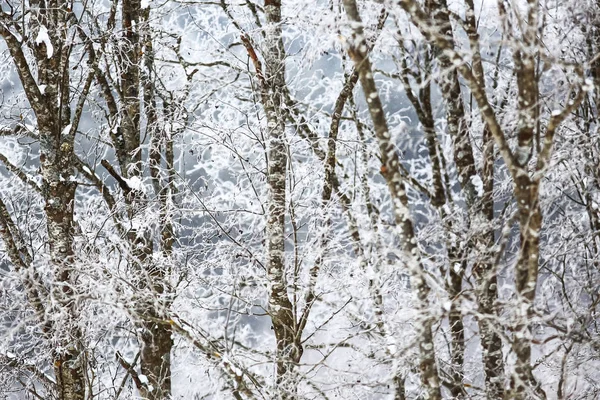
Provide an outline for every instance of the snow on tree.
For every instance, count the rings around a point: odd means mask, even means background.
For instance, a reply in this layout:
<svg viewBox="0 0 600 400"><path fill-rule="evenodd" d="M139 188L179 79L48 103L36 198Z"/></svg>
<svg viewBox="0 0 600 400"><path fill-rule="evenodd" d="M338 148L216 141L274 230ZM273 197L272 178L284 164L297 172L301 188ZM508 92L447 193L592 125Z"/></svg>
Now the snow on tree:
<svg viewBox="0 0 600 400"><path fill-rule="evenodd" d="M319 399L342 398L381 399L540 399L595 398L599 396L600 336L597 313L600 306L600 194L598 116L600 77L600 8L589 1L357 0L242 1L222 0L8 0L0 4L0 390L3 398L84 399Z"/></svg>

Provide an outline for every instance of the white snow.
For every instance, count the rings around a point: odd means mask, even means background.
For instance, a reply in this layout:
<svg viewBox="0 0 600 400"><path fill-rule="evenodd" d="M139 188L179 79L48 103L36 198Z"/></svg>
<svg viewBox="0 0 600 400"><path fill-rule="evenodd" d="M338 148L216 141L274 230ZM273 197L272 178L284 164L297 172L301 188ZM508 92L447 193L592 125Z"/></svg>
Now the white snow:
<svg viewBox="0 0 600 400"><path fill-rule="evenodd" d="M141 3L140 8L143 9L148 8L150 4L150 0L141 0Z"/></svg>
<svg viewBox="0 0 600 400"><path fill-rule="evenodd" d="M72 126L72 124L68 124L67 127L66 125L62 132L62 135L68 135L70 133Z"/></svg>
<svg viewBox="0 0 600 400"><path fill-rule="evenodd" d="M92 171L86 166L84 165L82 168L85 172L91 175L93 175Z"/></svg>
<svg viewBox="0 0 600 400"><path fill-rule="evenodd" d="M40 92L42 95L46 93L45 92L47 85L39 85L39 88Z"/></svg>
<svg viewBox="0 0 600 400"><path fill-rule="evenodd" d="M132 190L136 190L138 191L145 192L145 188L143 182L139 177L135 176L132 177L128 179L125 179L125 181Z"/></svg>
<svg viewBox="0 0 600 400"><path fill-rule="evenodd" d="M138 377L141 383L145 385L147 385L149 381L148 380L147 376L146 376L142 374L141 373Z"/></svg>
<svg viewBox="0 0 600 400"><path fill-rule="evenodd" d="M452 301L448 300L445 300L442 305L445 311L449 312L451 310L452 306Z"/></svg>
<svg viewBox="0 0 600 400"><path fill-rule="evenodd" d="M473 185L478 197L482 197L483 195L483 183L479 175L473 175L471 178L471 182Z"/></svg>
<svg viewBox="0 0 600 400"><path fill-rule="evenodd" d="M47 58L50 59L53 55L54 49L49 37L47 28L43 25L42 25L39 30L38 34L34 42L38 45L42 43L44 43L46 47L47 54Z"/></svg>
<svg viewBox="0 0 600 400"><path fill-rule="evenodd" d="M394 337L390 336L389 335L386 339L387 344L387 348L390 354L394 355L397 351L398 350L396 342Z"/></svg>

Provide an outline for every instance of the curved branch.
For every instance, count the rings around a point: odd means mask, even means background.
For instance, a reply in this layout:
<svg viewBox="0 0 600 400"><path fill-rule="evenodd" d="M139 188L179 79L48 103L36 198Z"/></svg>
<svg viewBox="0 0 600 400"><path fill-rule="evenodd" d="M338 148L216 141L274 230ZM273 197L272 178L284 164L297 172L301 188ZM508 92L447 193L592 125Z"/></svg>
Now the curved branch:
<svg viewBox="0 0 600 400"><path fill-rule="evenodd" d="M42 194L41 188L37 184L33 179L18 167L10 162L7 157L0 153L0 162L11 172L16 176L24 183L30 187L39 194Z"/></svg>

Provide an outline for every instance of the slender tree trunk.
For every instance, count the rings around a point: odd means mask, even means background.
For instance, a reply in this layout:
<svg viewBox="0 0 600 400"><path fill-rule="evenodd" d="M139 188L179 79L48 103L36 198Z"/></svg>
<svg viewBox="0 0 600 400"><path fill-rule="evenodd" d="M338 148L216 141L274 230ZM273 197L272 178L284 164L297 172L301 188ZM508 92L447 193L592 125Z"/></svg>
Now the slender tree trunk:
<svg viewBox="0 0 600 400"><path fill-rule="evenodd" d="M168 102L163 100L163 112L167 121L160 122L155 98L156 94L154 70L154 57L152 32L150 28L150 7L140 11L140 47L144 49L143 67L139 74L143 88L143 107L146 113L146 130L150 138L149 165L152 184L159 208L159 222L161 227L159 240L160 250L167 265L154 265L149 262L146 272L150 278L148 285L159 300L159 305L153 304L147 311L151 320L163 320L168 317L167 312L170 306L170 300L168 296L168 280L174 240L174 235L170 212L170 204L175 191L172 184L174 163L173 144L172 138L162 126L170 122L172 117ZM168 399L171 394L171 351L173 346L171 325L165 324L158 324L151 322L144 322L143 342L140 361L142 373L148 376L150 383L158 389L146 395L151 400ZM166 161L167 176L165 180L161 179L160 168L163 157ZM148 249L154 246L149 243Z"/></svg>
<svg viewBox="0 0 600 400"><path fill-rule="evenodd" d="M70 87L70 47L65 44L69 27L69 11L62 2L54 0L40 5L33 1L30 19L36 23L34 33L46 28L48 39L33 48L37 69L37 83L28 64L19 41L7 27L12 25L14 29L16 21L7 21L4 15L0 32L6 43L22 83L26 95L36 115L40 144L40 169L42 178L41 193L44 203L50 260L56 284L52 291L56 302L50 311L53 318L47 319L46 315L38 315L42 319L44 336L54 349L52 362L56 380L56 396L62 400L83 400L86 394L82 350L82 335L76 324L77 318L76 294L73 287L75 280L73 243L74 227L73 215L75 194L77 186L74 174L74 141L79 115L71 122ZM34 283L27 284L29 298L34 300L34 309L39 309L40 297ZM83 88L79 104L83 104L89 85ZM32 272L28 275L35 281L36 273ZM42 94L39 89L43 84L46 89ZM3 224L9 222L3 218ZM27 262L27 257L20 262Z"/></svg>
<svg viewBox="0 0 600 400"><path fill-rule="evenodd" d="M462 384L462 369L464 361L464 327L462 319L461 298L463 274L466 269L465 255L455 237L447 236L445 242L449 262L448 275L446 282L446 289L451 302L449 313L449 322L452 344L450 358L450 370L448 374L452 380L447 384L454 398L461 396L464 392ZM423 128L425 143L427 147L432 165L433 189L431 196L431 205L437 209L440 217L448 230L452 231L452 224L447 218L446 206L452 203L452 194L447 195L444 186L444 173L442 169L442 156L439 150L439 145L435 129L431 103L431 86L429 82L422 83L417 96L413 91L410 84L409 75L406 63L403 58L402 78L406 95L413 105ZM432 55L428 51L425 56L424 67L427 71L431 68ZM471 202L473 197L467 196L467 201ZM405 46L400 41L399 46ZM446 93L451 98L452 94ZM452 98L453 103L457 100ZM446 85L446 90L450 87Z"/></svg>
<svg viewBox="0 0 600 400"><path fill-rule="evenodd" d="M472 180L478 176L475 164L457 71L448 55L439 50L438 55L441 70L447 72L442 76L440 85L447 109L448 131L454 143L454 158L468 208L473 212L473 222L478 223L486 221L490 228L493 218L493 158L494 152L493 141L487 123L484 127L484 163L482 173L484 185L483 197L478 200ZM483 349L483 358L488 398L501 397L503 392L504 363L502 356L502 341L497 332L493 329L490 321L496 314L493 306L497 298L496 272L492 262L488 258L477 261L473 268L478 285L478 299L481 317L479 321L480 338ZM473 75L479 86L485 89L485 80L479 46L479 38L472 0L466 0L467 11L465 28L467 32L473 57ZM450 43L454 42L447 1L443 0L432 0L433 18L440 32ZM456 349L463 354L453 354L454 363L464 362L464 330L457 314L453 319L454 323L453 342L462 343ZM493 230L479 234L471 244L475 249L492 248L494 241ZM451 276L453 292L460 289L459 277Z"/></svg>
<svg viewBox="0 0 600 400"><path fill-rule="evenodd" d="M462 313L462 305L461 298L463 274L466 269L466 262L464 252L451 244L448 252L449 264L449 281L447 285L448 295L451 301L448 319L452 341L451 354L451 369L450 373L451 381L449 387L451 393L454 398L460 398L464 395L463 380L464 353L465 351L465 334Z"/></svg>
<svg viewBox="0 0 600 400"><path fill-rule="evenodd" d="M476 199L476 194L472 180L477 174L465 111L457 72L448 56L442 51L437 50L437 57L441 74L439 81L440 88L445 102L448 133L453 142L454 152L454 161L457 167L459 181L463 191L468 208L472 209ZM453 370L451 374L453 380L449 390L455 398L461 397L464 393L462 385L462 371L464 364L465 339L464 325L462 320L461 303L459 296L462 291L463 274L466 269L465 252L461 250L459 243L449 243L448 255L450 261L448 290L452 301L449 317L450 330L452 339L452 347L451 362ZM440 29L440 33L453 43L453 35L448 6L446 0L431 0L430 9L433 19Z"/></svg>
<svg viewBox="0 0 600 400"><path fill-rule="evenodd" d="M120 88L122 95L121 110L113 106L113 119L122 121L116 133L112 137L116 152L122 178L134 177L143 178L141 143L142 131L140 123L141 110L145 110L147 130L151 139L150 160L150 173L160 209L160 219L163 227L160 240L161 250L166 256L170 257L173 241L172 228L166 208L167 198L170 192L168 187L163 187L159 178L160 154L168 140L161 136L156 109L153 70L154 57L149 22L150 8L141 9L139 0L123 0L121 8L124 40L119 61L121 65ZM156 265L151 256L155 249L154 241L151 234L130 229L128 236L133 257L131 263L139 275L139 288L145 298L139 299L136 309L136 317L141 328L139 339L141 348L140 359L140 367L142 374L148 378L148 384L140 388L141 395L148 400L157 400L169 398L171 394L171 350L173 345L171 327L167 324L162 324L155 321L167 319L166 311L170 305L165 301L168 275L164 265ZM138 214L144 211L148 198L132 189L125 192L129 219L139 218ZM118 104L105 92L105 97L109 104ZM147 301L149 295L151 300Z"/></svg>
<svg viewBox="0 0 600 400"><path fill-rule="evenodd" d="M263 93L261 97L267 118L268 140L268 162L267 181L269 189L267 232L267 270L270 286L269 310L277 344L276 380L282 398L293 398L296 389L293 380L293 367L302 355L296 339L296 323L291 302L287 292L285 254L285 219L287 151L285 141L285 116L282 111L285 106L284 92L285 88L285 52L281 35L281 0L266 0L265 9L267 23L265 27L266 34L265 71L263 86Z"/></svg>
<svg viewBox="0 0 600 400"><path fill-rule="evenodd" d="M538 390L538 385L534 377L531 362L531 349L532 333L530 323L537 282L539 258L539 236L541 231L542 217L538 199L538 183L532 182L526 174L515 182L515 196L519 206L520 242L520 250L515 273L515 286L523 306L517 310L516 323L514 330L513 349L517 357L515 372L511 378L511 390L505 398L516 399L523 399L528 398L528 389Z"/></svg>
<svg viewBox="0 0 600 400"><path fill-rule="evenodd" d="M42 136L48 139L42 141L41 153L44 155L41 170L43 181L42 191L45 199L45 210L47 218L47 228L51 262L55 267L55 273L57 281L61 285L57 294L58 305L62 310L54 310L59 315L65 315L66 320L62 319L54 323L55 334L59 339L58 347L63 350L55 352L53 361L59 399L64 400L78 400L84 398L85 390L83 371L83 362L80 356L81 350L79 329L75 326L77 315L73 286L74 280L73 262L74 258L72 238L73 234L73 213L76 184L70 179L65 179L65 174L69 174L73 169L72 143L69 139L57 141L54 130Z"/></svg>
<svg viewBox="0 0 600 400"><path fill-rule="evenodd" d="M419 345L421 379L428 398L432 400L441 399L440 381L437 369L432 328L434 321L427 308L429 288L424 278L424 269L419 252L409 208L404 181L399 171L400 161L390 134L381 101L374 81L372 68L366 52L367 48L362 23L355 0L344 0L344 6L347 14L352 23L353 33L349 46L349 51L359 73L360 80L374 126L382 160L382 174L386 180L392 199L394 213L399 232L401 247L406 258L407 266L411 275L411 283L417 297L416 306L420 311L421 320L418 326L416 335Z"/></svg>
<svg viewBox="0 0 600 400"><path fill-rule="evenodd" d="M483 165L482 169L483 193L480 206L478 212L482 219L488 225L484 232L479 232L474 244L477 249L487 249L475 263L473 267L473 272L477 285L477 293L479 305L479 315L478 322L480 339L483 351L483 360L485 376L486 392L488 399L502 398L504 391L504 363L502 353L502 340L497 332L496 319L497 313L494 306L498 295L497 288L497 272L495 267L491 250L494 245L494 232L491 228L494 215L493 189L494 185L494 141L486 124L483 133Z"/></svg>

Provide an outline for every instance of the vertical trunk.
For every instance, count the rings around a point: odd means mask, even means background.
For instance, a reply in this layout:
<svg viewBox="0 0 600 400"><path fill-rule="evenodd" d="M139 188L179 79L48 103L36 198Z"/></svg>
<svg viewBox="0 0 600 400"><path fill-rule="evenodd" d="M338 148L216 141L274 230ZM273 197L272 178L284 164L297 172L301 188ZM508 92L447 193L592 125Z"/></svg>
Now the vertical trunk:
<svg viewBox="0 0 600 400"><path fill-rule="evenodd" d="M457 167L458 176L465 198L467 206L471 209L476 200L476 195L472 179L477 176L474 159L460 86L457 72L448 56L442 51L438 50L437 55L439 67L442 72L438 82L445 102L448 133L453 141L454 153L454 161ZM464 361L465 342L461 308L460 295L462 288L463 273L466 269L465 256L458 243L450 243L448 253L450 262L448 291L452 301L449 318L452 341L452 349L451 360L453 370L451 374L452 382L450 389L453 397L460 397L464 392L462 385L462 372ZM445 38L453 43L453 34L446 0L432 0L429 5L433 18Z"/></svg>
<svg viewBox="0 0 600 400"><path fill-rule="evenodd" d="M163 229L161 236L161 250L166 256L170 256L172 245L172 230L166 210L168 189L162 187L157 171L160 167L161 149L166 142L160 135L156 110L153 76L153 56L152 41L149 24L149 8L141 9L140 0L123 0L121 9L124 40L120 52L119 61L121 65L120 88L122 109L115 110L114 103L110 98L110 93L104 93L109 105L113 104L112 117L121 123L116 134L112 137L119 164L120 173L123 178L133 177L142 178L142 153L140 148L142 132L140 115L143 109L146 115L147 130L151 137L150 163L150 173L160 208L160 218ZM139 288L146 298L138 299L135 311L140 322L140 372L147 377L149 383L140 388L141 397L150 400L168 399L171 394L171 356L172 342L170 325L155 322L166 318L165 311L169 305L164 301L168 273L163 265L156 265L151 256L154 251L154 240L151 234L130 229L128 239L132 253L131 264L140 275ZM140 218L138 213L143 213L147 199L143 194L129 189L125 194L129 219ZM160 304L156 305L155 298Z"/></svg>
<svg viewBox="0 0 600 400"><path fill-rule="evenodd" d="M542 218L538 200L538 183L532 181L525 171L520 170L514 176L514 193L519 211L520 241L520 251L516 266L515 277L516 290L523 305L516 312L514 341L513 349L517 358L514 373L511 377L511 391L506 394L507 398L522 399L528 397L527 388L537 388L531 365L531 329L529 321L531 316L537 281L539 256L539 240ZM518 145L515 152L517 166L526 168L534 150L534 139L538 117L538 79L536 71L538 20L538 4L536 0L528 0L527 15L527 24L523 26L522 38L523 46L515 50L513 55L518 91ZM550 130L548 130L546 139L550 138ZM501 9L505 19L509 18Z"/></svg>
<svg viewBox="0 0 600 400"><path fill-rule="evenodd" d="M495 267L491 259L492 255L487 251L475 263L473 270L477 285L480 318L478 322L480 339L483 350L483 359L487 397L491 399L502 398L504 391L504 364L502 354L502 340L497 332L491 319L496 316L494 305L498 295L497 290L497 277ZM482 135L483 143L483 161L482 170L483 192L480 204L474 211L481 221L485 221L488 227L484 232L480 232L474 243L476 249L492 249L494 242L494 232L491 226L494 217L493 200L494 176L494 141L489 128L484 119L484 127ZM475 9L473 0L465 0L466 10L466 22L465 27L473 56L473 74L479 86L485 88L485 76L481 56Z"/></svg>
<svg viewBox="0 0 600 400"><path fill-rule="evenodd" d="M427 308L429 288L425 280L424 267L421 260L408 205L408 200L403 179L399 169L400 161L389 131L380 98L374 81L372 68L366 52L367 48L361 20L355 0L344 0L344 7L349 18L352 22L353 34L349 46L349 52L359 73L360 80L374 127L381 154L382 164L382 174L386 180L391 195L395 219L398 227L401 247L406 258L408 268L411 275L411 282L417 296L416 306L420 311L422 318L416 332L419 343L421 380L426 392L427 398L434 400L441 399L440 381L437 369L432 328L434 321Z"/></svg>
<svg viewBox="0 0 600 400"><path fill-rule="evenodd" d="M54 358L54 373L56 378L58 399L61 400L83 400L85 397L85 387L84 376L81 364L81 360L78 360L78 353L76 348L60 354L56 354Z"/></svg>
<svg viewBox="0 0 600 400"><path fill-rule="evenodd" d="M172 334L170 327L165 324L150 323L143 323L141 358L141 373L148 378L148 382L152 387L143 388L141 395L148 400L158 400L169 399L171 395L171 358L170 354L173 343L171 336ZM149 311L148 316L152 318L160 319L164 319L164 315L159 314Z"/></svg>
<svg viewBox="0 0 600 400"><path fill-rule="evenodd" d="M542 217L538 199L538 183L530 180L527 175L518 176L515 185L515 195L519 208L520 238L520 250L515 273L515 284L517 292L524 305L517 310L513 349L517 358L514 373L511 378L511 389L506 398L515 399L524 399L529 397L528 389L538 390L538 386L534 378L531 363L531 346L532 334L529 321L532 316L532 309L535 296L538 272L539 254L539 237L541 229Z"/></svg>
<svg viewBox="0 0 600 400"><path fill-rule="evenodd" d="M120 170L123 177L127 178L132 171L134 175L140 174L141 151L139 147L140 143L140 64L141 44L139 30L140 22L140 0L123 0L122 7L122 20L124 35L124 40L122 48L121 63L122 68L121 83L122 100L124 108L121 114L121 126L123 137L122 143L115 143L115 147L121 145L123 160L119 160L121 167L127 167ZM133 171L128 170L133 166Z"/></svg>
<svg viewBox="0 0 600 400"><path fill-rule="evenodd" d="M462 370L464 359L464 328L462 320L461 303L460 295L462 290L463 272L466 268L465 255L452 235L446 238L446 245L449 263L448 276L446 283L446 289L451 300L451 305L449 315L449 322L452 344L450 358L450 370L447 374L452 378L448 385L453 397L460 397L464 392L462 385ZM420 89L418 98L411 88L405 61L403 59L403 66L402 77L406 94L416 110L417 115L422 125L426 144L432 165L433 185L433 192L431 198L431 205L437 208L439 215L448 231L452 231L452 225L450 221L445 221L448 216L444 206L451 201L451 195L447 196L444 187L444 173L442 169L442 158L437 137L435 131L434 121L431 104L430 82L424 83L424 87ZM426 55L425 68L430 70L430 54Z"/></svg>
<svg viewBox="0 0 600 400"><path fill-rule="evenodd" d="M287 153L285 142L285 118L281 110L284 106L285 66L285 56L283 42L281 35L281 0L268 0L264 2L267 22L266 29L265 79L262 99L267 118L267 125L269 141L268 152L268 175L269 199L267 229L267 266L270 289L269 309L277 344L277 383L282 390L282 398L292 397L295 390L292 380L292 370L302 354L295 341L296 323L287 291L284 246Z"/></svg>
<svg viewBox="0 0 600 400"><path fill-rule="evenodd" d="M394 378L395 389L394 394L394 400L404 400L406 399L405 390L405 386L404 377L397 374Z"/></svg>
<svg viewBox="0 0 600 400"><path fill-rule="evenodd" d="M474 220L492 222L493 218L493 142L487 123L484 127L484 163L482 172L484 185L483 198L477 198L472 179L477 176L473 154L457 72L448 56L442 50L438 56L441 69L448 72L440 85L447 109L448 131L454 141L454 157L467 205L474 214ZM503 394L503 375L502 340L492 327L489 319L496 314L493 306L497 296L496 273L493 264L485 257L473 266L478 288L478 297L480 313L484 317L479 320L480 339L483 349L483 357L487 394L489 398L496 398ZM479 38L472 0L466 0L467 9L465 26L473 55L473 75L479 86L485 89L485 81L479 46ZM432 0L435 8L433 16L441 32L449 42L454 43L447 2L443 0ZM453 354L454 362L464 362L464 331L461 331L462 323L456 314L454 318L455 330L452 340L458 343L463 339L463 344L458 350L463 354ZM476 249L483 248L492 248L494 241L494 232L489 229L487 233L481 233L474 241L473 245ZM451 280L455 291L460 289L459 277L452 275Z"/></svg>
<svg viewBox="0 0 600 400"><path fill-rule="evenodd" d="M518 146L516 149L516 161L521 166L526 166L530 159L533 153L533 142L536 131L536 126L538 118L538 78L536 70L538 35L538 4L537 0L528 0L527 15L527 24L523 25L522 40L523 44L521 48L517 48L513 54L518 92ZM500 10L506 20L510 17L503 12L502 6Z"/></svg>
<svg viewBox="0 0 600 400"><path fill-rule="evenodd" d="M483 358L487 399L493 399L502 398L504 391L504 364L502 354L502 340L496 330L493 318L496 314L494 304L497 298L497 275L490 251L486 251L473 267L473 272L477 282L479 305L479 334L483 352ZM483 193L481 207L481 214L490 227L494 216L493 205L494 142L486 125L483 134ZM494 233L492 229L488 229L487 233L481 233L476 245L483 249L492 249L494 244Z"/></svg>
<svg viewBox="0 0 600 400"><path fill-rule="evenodd" d="M139 74L143 88L143 106L146 116L146 132L150 139L149 166L152 184L159 208L159 219L161 228L159 240L161 253L168 265L154 265L150 262L146 264L146 272L150 278L147 285L158 298L160 303L149 306L146 312L149 319L167 319L166 311L170 305L166 291L170 261L174 239L170 213L169 201L172 195L173 162L173 141L158 119L158 112L155 98L156 94L154 71L154 54L150 26L150 7L140 10L139 40L144 56L144 65ZM143 324L142 347L140 361L142 373L148 377L148 381L153 387L154 391L149 391L144 395L150 400L168 399L171 394L171 351L173 346L171 326L167 324L157 324L150 321ZM161 178L160 169L163 156L166 161L167 175L166 183ZM168 120L172 117L166 99L163 103L163 112ZM150 249L154 246L150 241L146 246Z"/></svg>
<svg viewBox="0 0 600 400"><path fill-rule="evenodd" d="M466 264L464 255L455 239L450 236L445 241L449 261L448 276L446 283L446 289L451 300L451 306L449 314L449 322L452 344L450 358L451 358L449 375L451 379L448 385L453 397L460 397L464 391L462 387L462 370L464 354L464 329L462 318L460 294L462 290L462 279ZM419 92L419 96L413 93L409 80L405 61L403 61L402 79L404 84L405 93L411 102L423 127L424 136L430 159L432 164L433 190L431 197L431 205L437 209L441 219L448 231L452 231L452 225L450 221L445 221L448 216L444 206L451 201L451 196L447 197L444 187L444 177L442 169L442 161L435 129L431 105L430 84L426 82ZM429 69L429 57L427 57L424 68Z"/></svg>
<svg viewBox="0 0 600 400"><path fill-rule="evenodd" d="M439 67L442 72L438 83L445 101L448 132L453 142L454 148L454 160L457 166L458 178L464 192L468 205L474 204L475 192L471 178L476 175L474 157L467 124L465 120L465 113L458 75L457 71L451 59L444 51L438 50L437 55ZM432 17L439 29L441 34L453 45L454 42L448 7L446 0L432 0L429 6Z"/></svg>
<svg viewBox="0 0 600 400"><path fill-rule="evenodd" d="M414 104L421 111L417 113L423 127L426 145L428 149L430 159L432 164L433 186L433 195L431 199L432 206L439 208L446 203L446 196L444 188L441 157L443 157L438 150L439 148L438 141L435 130L435 126L431 104L431 90L430 83L426 83L424 87L419 91L420 105ZM410 89L405 87L405 91ZM412 103L417 103L416 100Z"/></svg>
<svg viewBox="0 0 600 400"><path fill-rule="evenodd" d="M60 284L59 292L55 294L58 300L58 305L62 310L55 310L59 315L67 309L66 318L56 323L54 329L59 330L54 335L60 339L57 347L65 350L55 352L53 364L58 388L59 400L78 400L84 398L85 390L82 362L80 358L80 335L76 326L77 314L73 286L73 272L72 265L74 257L72 245L73 223L73 211L76 186L72 180L64 176L72 171L72 144L68 140L62 141L52 140L57 136L52 132L42 136L49 140L42 139L41 152L45 155L41 169L43 180L42 190L45 198L45 210L47 218L47 228L50 251L50 258L54 267L56 279Z"/></svg>
<svg viewBox="0 0 600 400"><path fill-rule="evenodd" d="M463 384L463 371L465 344L465 334L462 316L462 305L461 298L463 273L466 269L465 253L452 244L447 244L451 247L448 249L449 269L449 281L447 284L448 295L452 303L451 304L448 317L451 336L452 340L451 355L450 359L451 363L451 369L450 374L451 380L449 388L453 398L458 398L462 397L464 393Z"/></svg>
<svg viewBox="0 0 600 400"><path fill-rule="evenodd" d="M57 309L52 310L60 318L53 321L52 338L55 347L53 363L56 378L58 398L62 400L82 400L85 395L83 364L81 353L81 333L76 325L77 313L76 295L73 285L75 281L73 265L74 261L73 241L74 225L73 217L76 182L74 175L74 151L75 127L71 127L69 72L70 47L66 45L68 12L61 1L50 1L37 15L38 22L48 30L54 51L49 51L47 43L35 49L38 62L38 84L46 86L46 91L41 97L29 96L35 111L40 135L40 168L42 179L42 195L44 199L50 259L57 285L54 292Z"/></svg>

